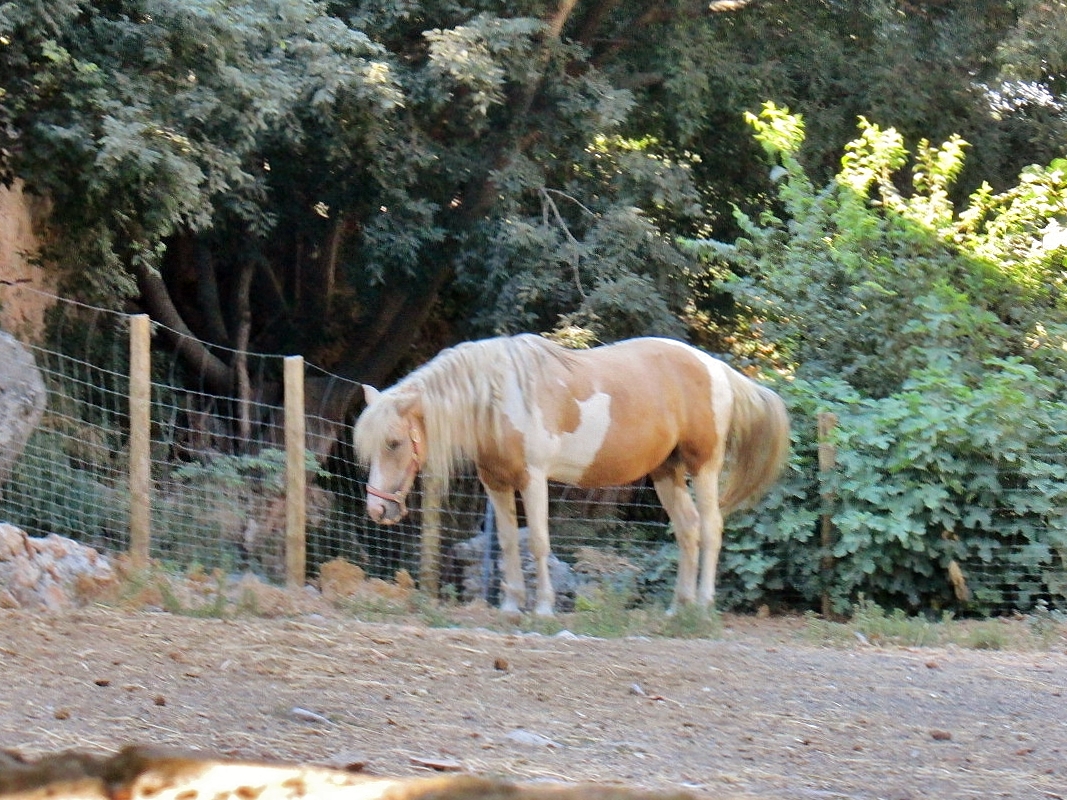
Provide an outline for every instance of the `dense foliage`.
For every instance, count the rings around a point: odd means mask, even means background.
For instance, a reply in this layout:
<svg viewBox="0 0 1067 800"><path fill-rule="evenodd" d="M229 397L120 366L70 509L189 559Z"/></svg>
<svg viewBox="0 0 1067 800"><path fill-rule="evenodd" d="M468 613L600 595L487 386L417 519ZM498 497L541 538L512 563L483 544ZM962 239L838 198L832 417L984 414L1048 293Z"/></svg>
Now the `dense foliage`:
<svg viewBox="0 0 1067 800"><path fill-rule="evenodd" d="M683 262L665 229L702 213L685 168L615 135L634 103L631 92L612 85L577 43L561 35L571 13L545 4L323 3L312 0L224 3L212 0L73 0L64 4L34 2L0 5L0 57L8 127L3 166L53 201L59 249L52 256L72 269L80 292L93 285L98 300L133 296L160 322L209 343L265 351L300 351L327 369L381 383L417 342L428 319L447 331L421 346L428 351L465 334L552 328L566 312L605 339L646 331L683 333L678 320L684 304ZM190 353L216 390L232 391L237 366L212 352Z"/></svg>
<svg viewBox="0 0 1067 800"><path fill-rule="evenodd" d="M796 450L791 473L769 504L739 524L725 563L735 576L739 597L753 603L768 592L797 591L810 603L825 593L840 610L861 596L911 608L1029 606L1040 597L1063 600L1067 529L1062 512L1067 498L1067 391L1063 332L1067 308L1061 289L1067 249L1060 222L1067 217L1067 161L1024 170L1017 186L998 194L983 185L958 214L947 199L951 182L961 169L965 144L955 137L938 149L922 142L914 160L911 191L906 197L896 186L908 156L898 132L861 121L859 137L847 146L838 175L822 188L814 185L796 157L805 135L801 119L770 104L748 121L780 171L779 197L784 214L736 215L744 235L734 243L695 242L775 345L795 424ZM819 414L835 414L838 423L828 442L836 447L836 469L820 475L814 439ZM818 516L832 513L833 538L826 548L819 539Z"/></svg>
<svg viewBox="0 0 1067 800"><path fill-rule="evenodd" d="M580 338L608 340L638 333L683 334L724 350L739 320L722 292L689 290L693 264L675 245L678 236L735 234L728 204L750 206L771 190L741 116L770 97L812 114L805 158L815 179L823 181L858 114L913 139L961 134L974 144L967 191L984 179L1000 191L1027 162L1048 163L1063 143L1063 3L836 0L656 3L621 0L551 3L275 0L229 3L212 0L24 0L0 3L0 168L52 199L56 229L54 261L70 270L77 293L117 303L132 296L158 321L210 344L272 352L301 352L332 372L380 383L454 339L519 330L579 330ZM241 365L218 350L185 353L216 390L233 391Z"/></svg>

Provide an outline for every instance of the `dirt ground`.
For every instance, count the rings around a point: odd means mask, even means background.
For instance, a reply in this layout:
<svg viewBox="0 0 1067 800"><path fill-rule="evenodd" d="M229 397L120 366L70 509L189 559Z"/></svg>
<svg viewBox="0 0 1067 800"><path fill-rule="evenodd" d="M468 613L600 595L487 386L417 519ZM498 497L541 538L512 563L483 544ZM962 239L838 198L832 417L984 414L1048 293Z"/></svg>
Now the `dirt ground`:
<svg viewBox="0 0 1067 800"><path fill-rule="evenodd" d="M1067 798L1067 654L1062 639L1043 652L978 651L961 648L825 647L808 642L796 620L728 618L718 639L601 639L369 623L318 613L289 618L202 619L148 611L125 611L99 607L57 614L0 611L0 746L32 758L72 747L108 753L127 743L179 745L236 757L358 767L374 775L405 776L452 770L523 780L599 781L653 788L685 788L717 798Z"/></svg>

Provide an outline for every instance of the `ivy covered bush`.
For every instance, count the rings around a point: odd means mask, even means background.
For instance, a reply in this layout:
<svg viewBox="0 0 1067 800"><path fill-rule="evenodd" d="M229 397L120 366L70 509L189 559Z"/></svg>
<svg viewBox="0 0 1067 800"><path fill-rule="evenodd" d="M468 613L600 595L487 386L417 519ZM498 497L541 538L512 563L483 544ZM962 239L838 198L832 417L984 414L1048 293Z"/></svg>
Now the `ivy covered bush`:
<svg viewBox="0 0 1067 800"><path fill-rule="evenodd" d="M826 187L813 186L802 164L803 119L769 104L749 121L772 162L779 192L775 202L755 212L735 211L743 237L730 244L706 240L693 243L727 290L759 320L756 345L774 349L781 391L793 416L794 454L785 478L756 511L732 519L724 547L721 582L724 604L747 606L780 598L817 607L826 596L835 610L845 611L862 598L915 611L947 609L983 613L1032 607L1039 599L1061 608L1067 605L1067 349L1063 284L1067 239L1067 160L1025 170L1018 185L999 195L983 185L959 213L948 200L948 189L962 166L966 143L955 138L938 148L922 142L911 159L897 132L860 120L860 137L847 146L838 175ZM819 474L816 421L822 412L837 415L829 442L836 450L836 469ZM821 542L820 514L832 515L830 545ZM911 163L910 188L901 170Z"/></svg>

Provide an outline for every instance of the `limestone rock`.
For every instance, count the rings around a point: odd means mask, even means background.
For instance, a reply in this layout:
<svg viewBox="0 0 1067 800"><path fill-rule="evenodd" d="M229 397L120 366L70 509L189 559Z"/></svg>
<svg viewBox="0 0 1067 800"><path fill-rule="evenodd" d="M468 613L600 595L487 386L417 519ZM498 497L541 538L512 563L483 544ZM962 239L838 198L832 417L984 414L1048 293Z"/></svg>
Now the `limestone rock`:
<svg viewBox="0 0 1067 800"><path fill-rule="evenodd" d="M13 337L0 330L0 488L8 480L13 466L21 455L26 443L41 419L45 406L47 394L43 379L29 350Z"/></svg>
<svg viewBox="0 0 1067 800"><path fill-rule="evenodd" d="M6 523L0 523L0 608L22 608L55 610L74 607L111 591L118 584L118 578L108 559L93 548L54 534L41 538L30 537L21 529Z"/></svg>

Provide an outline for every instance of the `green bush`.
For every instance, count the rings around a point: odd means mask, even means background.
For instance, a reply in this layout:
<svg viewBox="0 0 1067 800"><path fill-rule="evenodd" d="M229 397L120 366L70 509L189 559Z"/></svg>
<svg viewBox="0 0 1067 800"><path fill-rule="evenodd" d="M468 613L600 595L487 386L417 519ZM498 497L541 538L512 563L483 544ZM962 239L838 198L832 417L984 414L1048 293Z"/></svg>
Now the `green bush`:
<svg viewBox="0 0 1067 800"><path fill-rule="evenodd" d="M69 452L76 443L69 437L42 427L32 435L8 482L3 488L0 512L4 520L35 536L60 535L95 546L124 547L128 537L129 502L123 474L112 479L89 466L85 468L78 467Z"/></svg>
<svg viewBox="0 0 1067 800"><path fill-rule="evenodd" d="M997 361L975 386L946 369L917 372L900 391L886 398L859 398L844 382L794 382L787 391L796 428L813 438L816 429L815 408L837 414L835 471L819 476L812 453L801 448L780 487L755 511L733 521L724 545L723 590L728 603L752 605L777 596L815 606L826 593L836 611L846 612L861 594L884 606L921 610L951 608L979 612L1031 607L1041 598L1060 604L1067 600L1064 577L1067 566L1067 459L1063 453L1067 426L1067 407L1052 397L1053 380L1018 362ZM817 538L818 518L823 509L833 516L832 546L827 554ZM961 602L947 574L951 562L960 565L972 596ZM832 566L823 568L823 556L832 556Z"/></svg>
<svg viewBox="0 0 1067 800"><path fill-rule="evenodd" d="M947 200L947 188L961 167L965 143L955 137L940 148L919 143L908 195L899 189L908 154L899 135L861 120L861 137L847 146L837 178L821 189L812 186L797 155L804 136L801 119L769 105L750 121L767 153L778 163L779 202L756 217L736 212L744 236L732 245L707 241L694 243L738 301L749 308L776 359L779 387L792 412L794 453L787 474L758 510L731 521L722 559L722 603L746 607L778 598L815 607L825 595L837 611L845 611L863 595L884 606L918 611L951 608L981 613L1067 602L1067 478L1065 385L1067 304L1061 298L1067 239L1059 220L1067 217L1067 162L1026 170L1017 187L997 196L984 186L958 215ZM819 412L836 414L837 469L820 477L815 439ZM820 513L832 514L832 544L825 549L818 534ZM961 570L968 593L949 579L949 568Z"/></svg>

